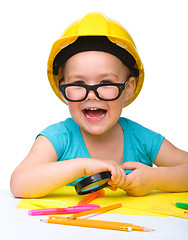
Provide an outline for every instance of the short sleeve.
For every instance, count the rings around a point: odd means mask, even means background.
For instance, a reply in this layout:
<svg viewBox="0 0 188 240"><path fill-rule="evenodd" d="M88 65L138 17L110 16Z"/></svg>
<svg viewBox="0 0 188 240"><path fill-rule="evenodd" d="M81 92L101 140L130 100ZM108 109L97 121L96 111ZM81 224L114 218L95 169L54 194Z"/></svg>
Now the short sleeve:
<svg viewBox="0 0 188 240"><path fill-rule="evenodd" d="M153 137L150 145L150 147L148 150L150 159L153 164L159 151L164 139L164 136L161 135L157 133L153 133Z"/></svg>
<svg viewBox="0 0 188 240"><path fill-rule="evenodd" d="M66 143L65 145L65 143L68 137L67 130L66 132L66 128L63 123L64 122L59 122L61 123L54 124L49 126L39 133L36 138L40 135L42 135L44 136L50 141L54 148L57 154L58 160L60 159L64 151Z"/></svg>

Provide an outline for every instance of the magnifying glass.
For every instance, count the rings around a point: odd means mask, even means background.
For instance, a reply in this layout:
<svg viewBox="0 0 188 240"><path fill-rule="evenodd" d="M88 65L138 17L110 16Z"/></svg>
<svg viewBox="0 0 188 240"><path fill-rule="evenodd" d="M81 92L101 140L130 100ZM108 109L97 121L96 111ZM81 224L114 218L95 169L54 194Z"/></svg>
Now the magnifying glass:
<svg viewBox="0 0 188 240"><path fill-rule="evenodd" d="M79 195L83 195L91 193L99 190L107 186L108 186L108 181L109 181L111 177L111 173L108 171L103 171L105 172L101 172L88 177L82 180L75 185L75 189L78 194Z"/></svg>

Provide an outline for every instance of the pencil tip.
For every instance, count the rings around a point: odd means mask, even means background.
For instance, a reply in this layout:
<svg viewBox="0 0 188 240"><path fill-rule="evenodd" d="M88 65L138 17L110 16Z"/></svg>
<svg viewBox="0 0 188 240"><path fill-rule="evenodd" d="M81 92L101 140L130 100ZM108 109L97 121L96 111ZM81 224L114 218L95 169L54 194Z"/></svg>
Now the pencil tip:
<svg viewBox="0 0 188 240"><path fill-rule="evenodd" d="M144 231L147 232L156 231L154 229L146 228L144 228Z"/></svg>
<svg viewBox="0 0 188 240"><path fill-rule="evenodd" d="M42 221L40 222L47 223L47 220L41 219L39 220Z"/></svg>

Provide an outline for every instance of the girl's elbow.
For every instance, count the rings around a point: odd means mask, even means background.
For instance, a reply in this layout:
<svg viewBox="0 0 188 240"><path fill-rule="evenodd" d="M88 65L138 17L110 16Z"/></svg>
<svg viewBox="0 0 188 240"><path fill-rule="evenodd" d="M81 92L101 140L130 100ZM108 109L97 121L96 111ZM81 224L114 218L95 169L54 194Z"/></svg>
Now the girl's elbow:
<svg viewBox="0 0 188 240"><path fill-rule="evenodd" d="M21 188L21 187L19 183L19 177L16 172L17 171L14 171L11 176L10 181L10 190L12 194L15 198L23 197L21 191L20 192Z"/></svg>

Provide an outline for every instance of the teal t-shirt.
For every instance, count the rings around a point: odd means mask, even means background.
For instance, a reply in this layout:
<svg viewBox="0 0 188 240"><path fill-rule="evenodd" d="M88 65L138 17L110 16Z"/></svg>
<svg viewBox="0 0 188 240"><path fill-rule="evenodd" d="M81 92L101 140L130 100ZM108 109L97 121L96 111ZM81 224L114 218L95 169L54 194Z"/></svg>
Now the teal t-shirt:
<svg viewBox="0 0 188 240"><path fill-rule="evenodd" d="M139 162L147 165L152 166L154 162L163 141L164 137L159 134L148 129L135 122L132 121L126 118L120 117L119 122L124 132L124 150L123 163L128 161L133 162ZM56 160L60 161L77 158L91 158L85 144L79 127L72 118L69 118L64 121L51 125L42 131L39 135L43 135L49 139L56 151L58 159ZM70 184L73 185L77 182L83 178L81 178Z"/></svg>

